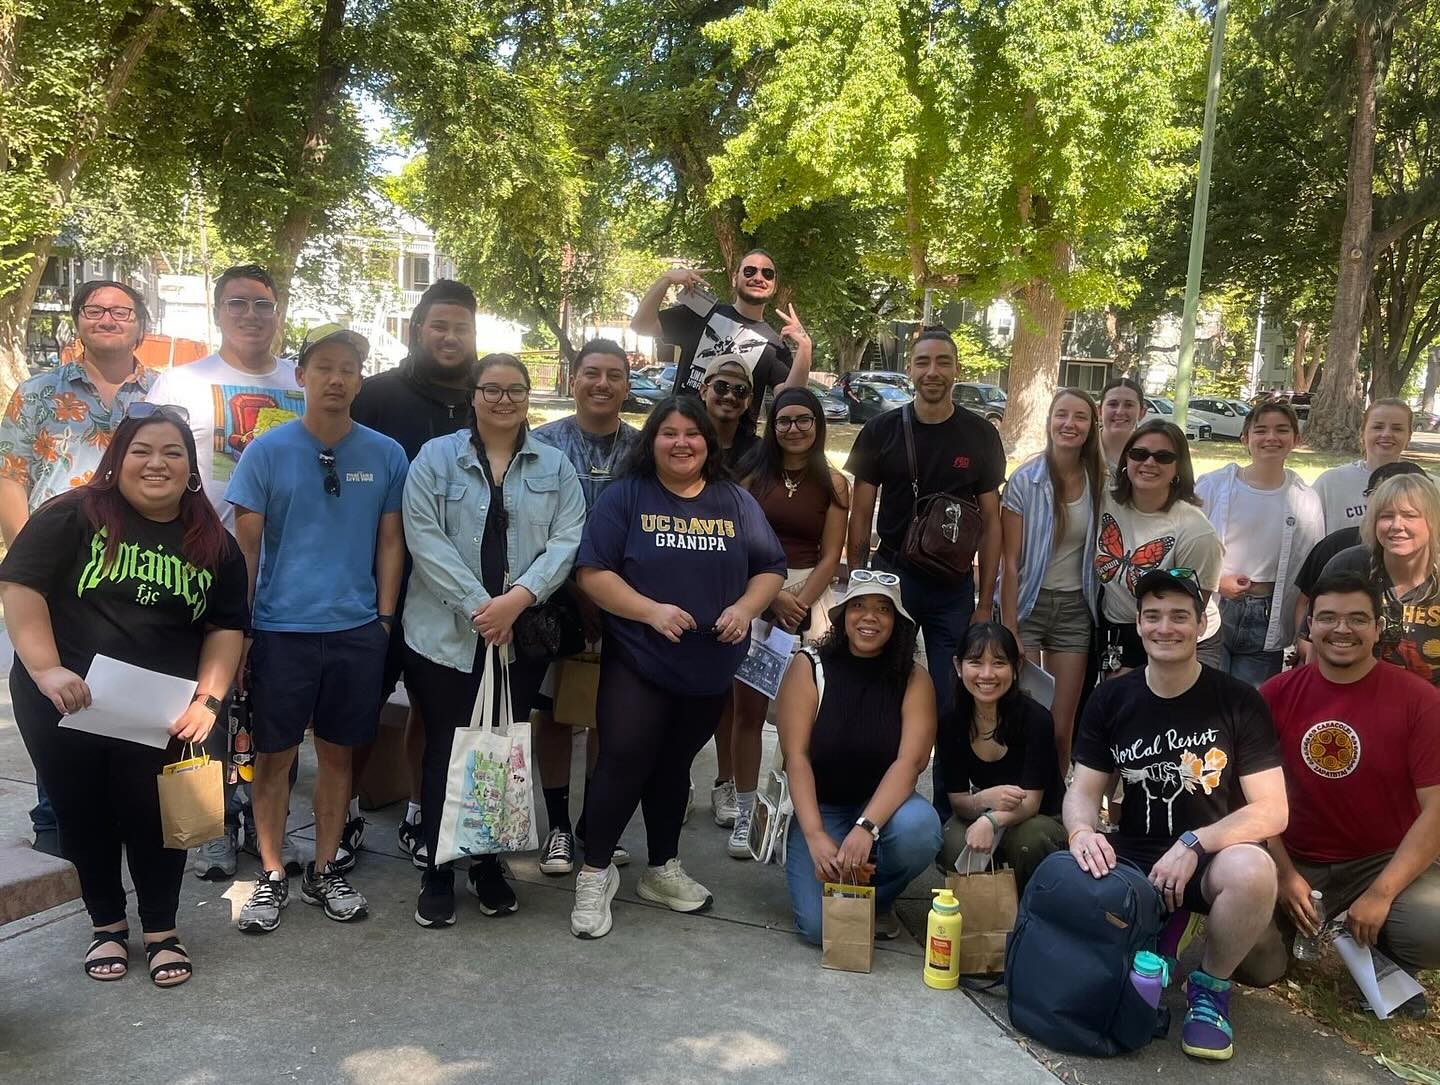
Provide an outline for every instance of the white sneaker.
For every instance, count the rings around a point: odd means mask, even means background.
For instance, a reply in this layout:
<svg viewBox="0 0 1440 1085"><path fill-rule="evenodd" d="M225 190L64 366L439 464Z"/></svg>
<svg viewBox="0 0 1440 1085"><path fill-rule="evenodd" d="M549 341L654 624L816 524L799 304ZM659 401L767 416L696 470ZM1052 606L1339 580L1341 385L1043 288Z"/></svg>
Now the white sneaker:
<svg viewBox="0 0 1440 1085"><path fill-rule="evenodd" d="M735 859L744 860L752 859L748 840L751 822L750 811L746 810L738 810L732 831L727 844L728 854Z"/></svg>
<svg viewBox="0 0 1440 1085"><path fill-rule="evenodd" d="M620 880L619 872L613 865L600 872L586 872L583 868L576 878L575 900L570 923L572 935L584 939L597 939L606 935L612 927L611 902L618 891Z"/></svg>
<svg viewBox="0 0 1440 1085"><path fill-rule="evenodd" d="M639 882L638 895L647 900L664 905L674 911L687 913L705 910L713 904L713 898L708 889L687 875L677 858L669 860L663 867L647 867Z"/></svg>
<svg viewBox="0 0 1440 1085"><path fill-rule="evenodd" d="M712 810L715 823L722 828L728 828L734 825L738 811L738 803L734 780L726 780L712 789Z"/></svg>

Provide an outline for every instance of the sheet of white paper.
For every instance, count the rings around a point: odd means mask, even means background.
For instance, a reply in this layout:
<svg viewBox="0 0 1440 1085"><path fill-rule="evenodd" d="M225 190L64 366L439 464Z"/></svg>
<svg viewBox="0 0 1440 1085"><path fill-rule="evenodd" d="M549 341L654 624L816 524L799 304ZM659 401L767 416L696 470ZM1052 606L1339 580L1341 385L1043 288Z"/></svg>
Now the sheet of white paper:
<svg viewBox="0 0 1440 1085"><path fill-rule="evenodd" d="M158 673L101 655L96 655L85 678L93 699L90 708L61 717L60 726L164 748L170 741L169 726L187 710L197 688L197 682Z"/></svg>
<svg viewBox="0 0 1440 1085"><path fill-rule="evenodd" d="M703 318L707 318L718 303L716 296L705 288L696 286L684 289L677 296L677 302L686 306Z"/></svg>
<svg viewBox="0 0 1440 1085"><path fill-rule="evenodd" d="M1420 984L1377 950L1361 946L1346 931L1342 930L1334 937L1334 945L1373 1011L1383 1021L1399 1006L1424 990Z"/></svg>
<svg viewBox="0 0 1440 1085"><path fill-rule="evenodd" d="M1052 707L1055 689L1055 679L1038 664L1026 662L1021 671L1020 686L1021 691L1048 709Z"/></svg>
<svg viewBox="0 0 1440 1085"><path fill-rule="evenodd" d="M988 872L991 868L993 861L1005 832L1005 827L1001 826L994 834L991 851L987 853L973 851L968 845L964 846L955 861L955 869L958 874L965 875Z"/></svg>
<svg viewBox="0 0 1440 1085"><path fill-rule="evenodd" d="M774 701L798 640L796 635L788 633L782 628L756 618L752 623L750 648L736 675L737 679Z"/></svg>

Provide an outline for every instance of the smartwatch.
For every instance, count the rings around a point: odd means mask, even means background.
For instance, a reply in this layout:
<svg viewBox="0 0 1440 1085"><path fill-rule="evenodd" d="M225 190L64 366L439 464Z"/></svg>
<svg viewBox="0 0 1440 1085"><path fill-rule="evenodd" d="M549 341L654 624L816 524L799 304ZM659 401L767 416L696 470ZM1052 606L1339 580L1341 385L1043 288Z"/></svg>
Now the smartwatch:
<svg viewBox="0 0 1440 1085"><path fill-rule="evenodd" d="M1204 859L1207 854L1196 833L1192 831L1187 831L1179 836L1179 842L1197 856L1197 859Z"/></svg>
<svg viewBox="0 0 1440 1085"><path fill-rule="evenodd" d="M211 695L197 693L192 699L192 703L202 703L204 707L210 710L217 718L222 707L222 702Z"/></svg>
<svg viewBox="0 0 1440 1085"><path fill-rule="evenodd" d="M863 815L856 819L854 824L870 833L874 841L878 842L880 834L880 827Z"/></svg>

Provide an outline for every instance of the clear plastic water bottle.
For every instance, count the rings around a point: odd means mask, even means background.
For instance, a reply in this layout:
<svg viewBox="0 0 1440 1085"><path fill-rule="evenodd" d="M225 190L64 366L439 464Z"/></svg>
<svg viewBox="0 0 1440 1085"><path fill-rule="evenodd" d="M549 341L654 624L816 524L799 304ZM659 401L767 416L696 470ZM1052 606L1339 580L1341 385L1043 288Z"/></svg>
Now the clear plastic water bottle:
<svg viewBox="0 0 1440 1085"><path fill-rule="evenodd" d="M1316 935L1307 935L1297 931L1292 947L1293 956L1298 960L1313 962L1321 959L1323 951L1323 944L1317 929ZM1318 890L1311 890L1310 897L1313 909L1317 917L1317 928L1323 928L1325 917L1322 892Z"/></svg>

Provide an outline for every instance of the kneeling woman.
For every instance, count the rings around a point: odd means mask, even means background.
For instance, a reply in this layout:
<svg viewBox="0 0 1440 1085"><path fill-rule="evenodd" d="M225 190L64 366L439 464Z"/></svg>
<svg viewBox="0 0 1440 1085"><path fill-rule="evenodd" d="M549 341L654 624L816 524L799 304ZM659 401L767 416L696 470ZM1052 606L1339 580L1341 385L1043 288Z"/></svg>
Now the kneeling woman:
<svg viewBox="0 0 1440 1085"><path fill-rule="evenodd" d="M874 862L878 936L892 939L900 933L892 905L906 886L933 861L941 842L939 819L930 803L914 791L918 775L928 764L937 726L933 685L924 670L914 665L916 624L902 606L898 579L893 573L854 570L845 600L830 611L832 630L815 649L807 649L792 662L777 699L777 721L794 810L787 846L786 874L796 929L809 943L821 942L822 882L850 880L856 870Z"/></svg>
<svg viewBox="0 0 1440 1085"><path fill-rule="evenodd" d="M937 750L946 782L957 789L948 794L955 816L945 825L942 863L949 872L967 846L973 854L990 855L1015 870L1017 886L1021 891L1039 862L1052 852L1065 847L1066 836L1059 818L1063 798L1050 712L1020 691L1017 679L1022 662L1017 643L1006 626L990 622L971 625L959 645L955 662L958 680L953 710L940 720ZM963 869L977 869L967 862Z"/></svg>
<svg viewBox="0 0 1440 1085"><path fill-rule="evenodd" d="M127 893L121 877L122 846L132 878L151 978L158 987L176 986L190 978L191 961L174 928L187 851L164 847L156 778L166 763L179 760L182 742L203 743L239 664L248 614L245 558L202 492L194 441L183 409L136 402L116 430L91 482L53 499L32 515L0 565L0 593L18 659L9 676L17 728L56 809L63 855L75 864L95 934L83 967L92 979L113 982L126 974L128 958ZM97 654L198 683L193 703L168 728L173 739L165 749L61 726L61 717L88 707L92 696L84 678Z"/></svg>

